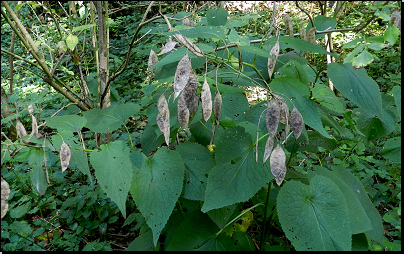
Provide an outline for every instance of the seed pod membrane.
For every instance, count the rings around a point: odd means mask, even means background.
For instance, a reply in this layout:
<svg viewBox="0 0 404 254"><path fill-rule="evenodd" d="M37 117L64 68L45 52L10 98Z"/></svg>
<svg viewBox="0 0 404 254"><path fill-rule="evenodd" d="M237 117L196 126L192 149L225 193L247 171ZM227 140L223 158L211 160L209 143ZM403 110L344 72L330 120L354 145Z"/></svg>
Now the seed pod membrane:
<svg viewBox="0 0 404 254"><path fill-rule="evenodd" d="M197 89L199 85L196 74L192 71L192 68L189 77L189 79L186 86L185 87L182 92L182 95L186 103L186 106L190 109L194 99Z"/></svg>
<svg viewBox="0 0 404 254"><path fill-rule="evenodd" d="M193 20L189 18L186 18L182 20L182 25L189 26L189 27L193 27Z"/></svg>
<svg viewBox="0 0 404 254"><path fill-rule="evenodd" d="M35 117L36 116L31 115L32 119L32 131L30 135L31 136L33 136L37 134L38 132L38 126L37 121Z"/></svg>
<svg viewBox="0 0 404 254"><path fill-rule="evenodd" d="M60 155L60 159L61 163L62 171L63 172L68 168L71 157L71 151L68 145L64 142L63 142L61 146Z"/></svg>
<svg viewBox="0 0 404 254"><path fill-rule="evenodd" d="M158 103L157 104L158 112L159 112L156 118L156 120L160 130L163 134L164 135L167 146L169 146L170 130L170 117L167 100L166 99L164 94L162 94L159 99Z"/></svg>
<svg viewBox="0 0 404 254"><path fill-rule="evenodd" d="M203 53L199 47L186 37L181 34L175 34L174 37L185 47L194 54L199 57L204 57Z"/></svg>
<svg viewBox="0 0 404 254"><path fill-rule="evenodd" d="M303 118L302 117L299 111L294 107L290 115L290 126L296 139L298 139L301 133L304 126Z"/></svg>
<svg viewBox="0 0 404 254"><path fill-rule="evenodd" d="M272 100L268 102L266 116L265 115L265 120L269 135L271 136L269 137L274 137L277 131L279 123L280 117L280 109L276 99L273 98Z"/></svg>
<svg viewBox="0 0 404 254"><path fill-rule="evenodd" d="M280 146L281 145L277 144L270 157L270 165L271 171L275 178L277 185L280 186L283 181L284 178L286 173L286 156L283 150Z"/></svg>
<svg viewBox="0 0 404 254"><path fill-rule="evenodd" d="M199 97L194 94L193 97L193 98L188 108L189 112L190 120L191 121L193 117L196 113L198 109L199 103Z"/></svg>
<svg viewBox="0 0 404 254"><path fill-rule="evenodd" d="M299 28L300 39L305 40L306 40L306 31L303 25L300 25Z"/></svg>
<svg viewBox="0 0 404 254"><path fill-rule="evenodd" d="M266 142L265 147L264 155L263 160L263 164L265 163L270 156L271 155L274 143L274 141L273 137L269 136Z"/></svg>
<svg viewBox="0 0 404 254"><path fill-rule="evenodd" d="M276 64L276 60L274 60L270 58L268 58L268 63L267 65L269 77L270 79L272 75ZM280 51L279 44L279 43L278 40L272 49L271 48L270 55L273 57L277 59L279 55L279 49Z"/></svg>
<svg viewBox="0 0 404 254"><path fill-rule="evenodd" d="M174 49L177 44L177 42L175 41L170 41L166 43L162 50L158 55L166 54L166 53L170 52ZM149 58L150 60L150 55Z"/></svg>
<svg viewBox="0 0 404 254"><path fill-rule="evenodd" d="M9 206L8 201L10 194L10 188L8 182L6 181L1 177L1 219L5 216L8 210Z"/></svg>
<svg viewBox="0 0 404 254"><path fill-rule="evenodd" d="M181 91L184 89L188 82L190 76L191 70L191 63L188 57L188 56L187 52L182 59L178 63L174 78L174 99L177 98Z"/></svg>
<svg viewBox="0 0 404 254"><path fill-rule="evenodd" d="M215 94L213 105L213 109L215 120L217 125L219 125L220 121L221 112L222 106L222 97L219 91L217 91L216 96Z"/></svg>
<svg viewBox="0 0 404 254"><path fill-rule="evenodd" d="M309 29L306 34L306 40L311 43L314 44L316 44L316 28L314 27L310 29Z"/></svg>
<svg viewBox="0 0 404 254"><path fill-rule="evenodd" d="M32 115L34 111L33 105L31 103L27 108L30 116L31 115Z"/></svg>
<svg viewBox="0 0 404 254"><path fill-rule="evenodd" d="M293 31L293 24L291 19L289 15L287 13L284 17L284 21L286 30L285 33L289 35L291 37L293 37L294 36Z"/></svg>
<svg viewBox="0 0 404 254"><path fill-rule="evenodd" d="M150 70L153 66L155 64L158 62L158 58L155 52L151 49L148 60L148 70Z"/></svg>
<svg viewBox="0 0 404 254"><path fill-rule="evenodd" d="M205 77L205 79L202 88L201 94L202 108L202 112L203 118L205 121L206 122L208 121L211 115L212 111L212 101L210 88Z"/></svg>
<svg viewBox="0 0 404 254"><path fill-rule="evenodd" d="M22 138L23 137L27 135L28 135L24 126L19 119L16 119L16 128L18 137Z"/></svg>
<svg viewBox="0 0 404 254"><path fill-rule="evenodd" d="M284 124L285 126L285 139L287 138L288 132L288 125L289 113L289 109L283 97L276 95L275 94L275 99L276 99L280 109L280 122Z"/></svg>
<svg viewBox="0 0 404 254"><path fill-rule="evenodd" d="M183 97L183 94L181 94L178 100L177 105L177 115L179 123L185 128L188 126L189 118L189 111L186 105L186 103Z"/></svg>

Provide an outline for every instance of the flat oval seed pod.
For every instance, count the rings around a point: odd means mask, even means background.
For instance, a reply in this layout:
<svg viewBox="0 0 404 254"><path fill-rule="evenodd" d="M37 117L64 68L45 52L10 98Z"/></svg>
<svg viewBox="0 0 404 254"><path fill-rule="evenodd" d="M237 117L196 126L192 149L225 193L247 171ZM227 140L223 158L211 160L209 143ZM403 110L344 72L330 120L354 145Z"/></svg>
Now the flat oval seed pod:
<svg viewBox="0 0 404 254"><path fill-rule="evenodd" d="M166 54L166 53L170 52L174 49L177 44L177 42L175 41L170 41L166 43L162 50L158 55Z"/></svg>
<svg viewBox="0 0 404 254"><path fill-rule="evenodd" d="M277 131L279 123L280 117L280 109L276 99L273 98L272 100L268 102L266 116L265 115L265 120L268 132L269 133L270 137L274 137Z"/></svg>
<svg viewBox="0 0 404 254"><path fill-rule="evenodd" d="M296 139L298 139L301 133L304 126L303 118L302 117L299 111L294 107L290 115L290 126Z"/></svg>
<svg viewBox="0 0 404 254"><path fill-rule="evenodd" d="M269 77L270 79L272 75L276 64L276 60L274 60L270 58L268 58L268 63L267 65ZM279 49L280 51L279 44L279 43L278 40L272 49L271 48L270 55L273 57L277 59L279 55Z"/></svg>
<svg viewBox="0 0 404 254"><path fill-rule="evenodd" d="M152 68L154 64L156 64L158 61L158 57L156 53L151 49L148 60L148 69L149 71L151 67Z"/></svg>
<svg viewBox="0 0 404 254"><path fill-rule="evenodd" d="M293 37L294 36L293 31L293 24L291 19L289 15L287 13L284 17L284 21L286 30L285 33L289 35L291 37Z"/></svg>
<svg viewBox="0 0 404 254"><path fill-rule="evenodd" d="M183 95L182 93L178 100L177 105L177 115L179 123L185 128L187 128L189 120L189 111L185 101L183 97Z"/></svg>
<svg viewBox="0 0 404 254"><path fill-rule="evenodd" d="M34 111L33 105L31 104L27 107L28 109L29 115L32 115Z"/></svg>
<svg viewBox="0 0 404 254"><path fill-rule="evenodd" d="M7 212L9 207L8 201L11 191L8 182L6 181L1 177L1 219L5 216Z"/></svg>
<svg viewBox="0 0 404 254"><path fill-rule="evenodd" d="M188 56L187 52L182 59L178 63L174 78L174 99L176 99L183 89L184 89L188 82L190 76L191 70L191 63L188 57Z"/></svg>
<svg viewBox="0 0 404 254"><path fill-rule="evenodd" d="M69 147L64 141L61 146L60 155L60 159L61 163L62 171L63 172L68 168L71 156L71 152Z"/></svg>
<svg viewBox="0 0 404 254"><path fill-rule="evenodd" d="M203 53L199 47L186 37L184 35L180 34L175 34L174 37L185 47L194 54L199 57L204 57Z"/></svg>
<svg viewBox="0 0 404 254"><path fill-rule="evenodd" d="M191 121L193 117L196 113L198 109L199 103L199 98L198 96L194 94L193 97L193 98L188 108L190 117L190 119Z"/></svg>
<svg viewBox="0 0 404 254"><path fill-rule="evenodd" d="M304 26L302 25L300 25L299 28L300 39L305 40L306 40L306 31Z"/></svg>
<svg viewBox="0 0 404 254"><path fill-rule="evenodd" d="M182 25L189 26L189 27L193 27L193 20L189 18L186 18L182 20Z"/></svg>
<svg viewBox="0 0 404 254"><path fill-rule="evenodd" d="M213 109L215 120L217 125L219 125L220 121L221 112L222 106L222 97L219 91L217 91L216 96L215 94L213 105Z"/></svg>
<svg viewBox="0 0 404 254"><path fill-rule="evenodd" d="M274 141L273 137L269 136L265 145L265 148L263 160L263 165L270 156L271 155L274 143Z"/></svg>
<svg viewBox="0 0 404 254"><path fill-rule="evenodd" d="M211 115L212 111L212 101L210 88L208 82L207 84L206 76L202 87L201 95L202 107L202 112L203 118L205 121L206 122L208 121Z"/></svg>
<svg viewBox="0 0 404 254"><path fill-rule="evenodd" d="M163 133L167 146L169 146L170 130L170 126L169 119L170 118L166 119L159 113L158 112L156 119L157 124L161 132Z"/></svg>
<svg viewBox="0 0 404 254"><path fill-rule="evenodd" d="M309 29L306 33L306 40L311 43L314 44L316 44L316 30L314 26L313 28Z"/></svg>
<svg viewBox="0 0 404 254"><path fill-rule="evenodd" d="M280 122L284 124L285 126L285 139L287 138L288 132L288 125L289 113L289 109L283 97L276 95L275 94L275 99L277 100L280 110Z"/></svg>
<svg viewBox="0 0 404 254"><path fill-rule="evenodd" d="M277 184L280 186L285 176L286 172L286 156L283 150L278 143L275 148L272 152L270 158L270 165L271 171L275 178Z"/></svg>
<svg viewBox="0 0 404 254"><path fill-rule="evenodd" d="M195 74L192 69L191 71L188 82L184 89L183 90L182 95L186 103L186 106L189 108L187 109L191 109L195 94L196 94L198 86L199 86L199 82L198 82L196 74Z"/></svg>
<svg viewBox="0 0 404 254"><path fill-rule="evenodd" d="M33 136L37 134L38 134L38 126L37 121L35 117L36 116L31 115L32 119L32 131L30 135Z"/></svg>
<svg viewBox="0 0 404 254"><path fill-rule="evenodd" d="M27 135L28 135L24 126L18 118L16 121L16 128L18 137L22 138L23 137Z"/></svg>
<svg viewBox="0 0 404 254"><path fill-rule="evenodd" d="M165 97L165 96L164 92L160 97L157 104L158 111L162 117L163 116L166 120L167 116L169 117L169 114L168 103Z"/></svg>

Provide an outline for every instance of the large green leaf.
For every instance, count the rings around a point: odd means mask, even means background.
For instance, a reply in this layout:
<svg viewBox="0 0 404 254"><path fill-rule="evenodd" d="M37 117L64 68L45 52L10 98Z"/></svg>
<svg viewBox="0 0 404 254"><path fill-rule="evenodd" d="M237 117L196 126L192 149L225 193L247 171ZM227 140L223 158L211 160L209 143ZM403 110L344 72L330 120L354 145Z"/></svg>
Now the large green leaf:
<svg viewBox="0 0 404 254"><path fill-rule="evenodd" d="M392 90L393 95L394 97L395 103L399 117L399 118L401 122L401 86L394 86Z"/></svg>
<svg viewBox="0 0 404 254"><path fill-rule="evenodd" d="M364 208L358 199L355 193L356 190L351 189L342 179L338 177L338 175L335 171L331 171L323 167L314 165L313 167L314 171L309 171L309 178L313 178L316 175L321 175L327 177L333 181L339 188L344 197L347 204L350 220L350 225L352 234L356 234L371 230L372 228L371 222L368 217Z"/></svg>
<svg viewBox="0 0 404 254"><path fill-rule="evenodd" d="M75 132L81 131L81 130L85 125L87 121L86 118L76 115L62 115L64 116L48 117L43 119L46 121L46 125L52 128L54 128L58 130L58 132L63 131L68 131L72 133Z"/></svg>
<svg viewBox="0 0 404 254"><path fill-rule="evenodd" d="M345 97L360 107L373 114L377 116L382 119L383 118L382 109L382 102L379 87L373 79L369 77L364 69L355 70L350 63L345 64L331 63L327 69L327 73L333 83L335 88L339 90Z"/></svg>
<svg viewBox="0 0 404 254"><path fill-rule="evenodd" d="M288 77L282 77L274 79L269 85L272 90L277 93L281 94L286 95L288 99L303 97L307 97L311 94L310 93L308 84L304 84L294 77L286 76Z"/></svg>
<svg viewBox="0 0 404 254"><path fill-rule="evenodd" d="M337 21L335 18L331 17L326 17L322 15L319 15L314 18L314 20L315 26L317 31L323 31L327 29L335 29L336 23L337 25ZM311 22L308 22L306 29L307 32L312 26ZM316 35L316 39L323 37L326 34L322 33L324 34L318 34Z"/></svg>
<svg viewBox="0 0 404 254"><path fill-rule="evenodd" d="M213 9L210 9L206 14L208 25L217 26L222 26L226 24L227 20L228 12L227 10L222 8L218 8L217 10Z"/></svg>
<svg viewBox="0 0 404 254"><path fill-rule="evenodd" d="M286 235L293 245L298 251L308 250L315 251L351 250L351 231L348 210L344 197L335 183L327 177L316 175L310 181L310 185L306 185L300 182L294 181L289 181L283 186L278 195L277 202L277 209L279 220Z"/></svg>
<svg viewBox="0 0 404 254"><path fill-rule="evenodd" d="M185 186L183 196L185 198L193 200L203 200L204 198L206 187L208 171L215 165L214 159L207 148L199 144L195 143L182 143L176 147L176 150L181 156L185 166Z"/></svg>
<svg viewBox="0 0 404 254"><path fill-rule="evenodd" d="M92 185L93 182L92 179L92 176L89 169L87 156L84 151L77 150L73 149L71 149L71 158L70 162L69 167L75 167L75 168L80 170L83 174L87 175Z"/></svg>
<svg viewBox="0 0 404 254"><path fill-rule="evenodd" d="M280 36L279 39L279 43L286 43L288 48L291 48L300 51L305 51L315 53L324 54L328 54L333 56L339 58L335 53L331 53L322 48L317 45L311 43L300 39L288 36ZM264 44L265 45L269 44L274 46L277 40L277 37L271 37L271 38L267 40Z"/></svg>
<svg viewBox="0 0 404 254"><path fill-rule="evenodd" d="M249 106L248 101L246 97L243 93L226 93L222 95L222 105L221 120L225 119L227 116L237 122L244 114L247 110L248 112Z"/></svg>
<svg viewBox="0 0 404 254"><path fill-rule="evenodd" d="M129 159L129 149L120 139L100 146L101 151L90 153L90 163L94 168L96 177L103 190L104 190L109 198L117 204L124 217L126 217L126 205L125 205L131 182L132 176L132 166Z"/></svg>
<svg viewBox="0 0 404 254"><path fill-rule="evenodd" d="M292 59L290 60L277 71L279 71L281 76L287 76L297 78L302 84L309 85L308 76L305 69L304 68L300 63Z"/></svg>
<svg viewBox="0 0 404 254"><path fill-rule="evenodd" d="M382 151L382 156L388 160L394 163L400 163L401 161L401 135L400 137L396 137L388 139L385 143L384 146L383 153Z"/></svg>
<svg viewBox="0 0 404 254"><path fill-rule="evenodd" d="M293 101L294 104L301 114L303 118L304 123L320 133L323 136L327 138L331 139L331 136L327 133L322 124L317 104L308 98L306 97L298 97L297 99Z"/></svg>
<svg viewBox="0 0 404 254"><path fill-rule="evenodd" d="M139 104L131 103L127 103L123 104L116 104L106 108L102 109L93 109L89 111L83 112L84 117L87 119L87 123L85 126L95 132L101 133L105 133L114 131L121 127L126 119L130 116L135 114L135 113L139 112L140 108Z"/></svg>
<svg viewBox="0 0 404 254"><path fill-rule="evenodd" d="M194 250L217 251L226 251L235 250L236 245L231 238L223 233L217 235L220 229L218 227L208 216L208 215L196 210L187 215L187 216L175 232L174 235L166 249L168 251L190 251Z"/></svg>
<svg viewBox="0 0 404 254"><path fill-rule="evenodd" d="M255 162L255 145L250 134L245 131L243 127L237 126L224 130L218 130L215 135L216 154L215 158L217 165L211 169L208 178L207 187L205 195L205 201L201 210L204 212L241 202L248 201L256 192L273 178L269 167L269 163L263 164ZM264 144L259 147L259 154L258 161L262 161Z"/></svg>
<svg viewBox="0 0 404 254"><path fill-rule="evenodd" d="M45 194L47 188L47 184L46 177L45 173L42 167L42 165L35 164L32 170L32 172L30 176L32 185L32 188L41 196ZM42 151L42 155L43 157L43 153Z"/></svg>
<svg viewBox="0 0 404 254"><path fill-rule="evenodd" d="M312 94L312 98L327 109L328 109L335 112L339 114L342 114L346 112L345 106L346 105L341 102L341 100L337 98L332 90L327 86L322 83L316 83L316 85L315 86L311 88Z"/></svg>
<svg viewBox="0 0 404 254"><path fill-rule="evenodd" d="M383 241L383 223L381 217L379 213L371 201L361 181L350 172L345 167L341 166L332 166L331 168L342 181L349 186L360 202L372 224L372 229L364 233L372 240L376 241L381 245Z"/></svg>
<svg viewBox="0 0 404 254"><path fill-rule="evenodd" d="M373 114L367 110L361 113L357 122L357 128L365 135L367 140L370 141L380 138L387 135L393 131L395 127L396 122L395 121L395 117L392 112L382 108L383 120Z"/></svg>
<svg viewBox="0 0 404 254"><path fill-rule="evenodd" d="M156 246L160 234L173 210L175 205L182 190L184 177L184 163L179 154L175 151L169 150L165 147L161 147L150 159L141 153L131 153L131 158L133 165L135 165L133 178L130 190L132 196L136 203L137 207L145 218L147 224L151 229L153 233L153 243Z"/></svg>

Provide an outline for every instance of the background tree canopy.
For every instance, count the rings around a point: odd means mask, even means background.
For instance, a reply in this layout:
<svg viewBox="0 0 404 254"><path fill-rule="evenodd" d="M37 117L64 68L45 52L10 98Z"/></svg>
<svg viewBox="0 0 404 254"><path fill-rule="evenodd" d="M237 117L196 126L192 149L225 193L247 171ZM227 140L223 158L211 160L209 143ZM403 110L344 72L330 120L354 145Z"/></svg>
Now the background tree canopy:
<svg viewBox="0 0 404 254"><path fill-rule="evenodd" d="M1 133L1 250L194 250L401 250L401 1L230 1L170 1L82 2L3 1L1 7L1 99L2 110Z"/></svg>

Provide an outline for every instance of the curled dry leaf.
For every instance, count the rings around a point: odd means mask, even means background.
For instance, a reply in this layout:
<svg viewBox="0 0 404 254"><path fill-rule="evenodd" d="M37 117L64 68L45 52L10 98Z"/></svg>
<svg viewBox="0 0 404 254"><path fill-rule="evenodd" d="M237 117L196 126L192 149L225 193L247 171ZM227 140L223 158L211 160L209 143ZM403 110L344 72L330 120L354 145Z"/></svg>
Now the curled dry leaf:
<svg viewBox="0 0 404 254"><path fill-rule="evenodd" d="M29 115L32 115L34 111L33 105L31 104L27 107L28 109Z"/></svg>
<svg viewBox="0 0 404 254"><path fill-rule="evenodd" d="M213 105L213 109L215 120L217 125L219 125L220 121L221 112L222 108L222 97L219 91L217 91L216 96L215 94Z"/></svg>
<svg viewBox="0 0 404 254"><path fill-rule="evenodd" d="M188 56L187 52L182 59L178 63L174 78L174 99L178 97L178 96L185 87L187 84L190 77L191 69L191 63L188 57Z"/></svg>
<svg viewBox="0 0 404 254"><path fill-rule="evenodd" d="M286 156L283 150L278 143L275 148L272 152L270 158L270 165L271 171L275 178L277 185L280 186L283 181L284 178L286 173Z"/></svg>
<svg viewBox="0 0 404 254"><path fill-rule="evenodd" d="M183 94L181 94L178 100L177 105L177 115L179 123L185 128L188 126L189 118L189 111L185 101L183 97Z"/></svg>
<svg viewBox="0 0 404 254"><path fill-rule="evenodd" d="M263 160L263 164L265 163L270 156L271 155L274 144L274 140L273 137L269 136L266 142L265 147L264 155Z"/></svg>
<svg viewBox="0 0 404 254"><path fill-rule="evenodd" d="M164 94L162 94L159 99L158 103L157 104L158 112L159 112L156 118L157 123L161 132L163 133L167 146L169 146L170 128L170 117L168 105L167 101Z"/></svg>
<svg viewBox="0 0 404 254"><path fill-rule="evenodd" d="M189 27L193 27L193 20L189 18L186 18L182 20L182 25L189 26Z"/></svg>
<svg viewBox="0 0 404 254"><path fill-rule="evenodd" d="M1 177L1 219L5 216L8 210L9 205L8 204L8 200L10 193L10 188L8 183Z"/></svg>
<svg viewBox="0 0 404 254"><path fill-rule="evenodd" d="M154 65L158 62L158 57L155 52L151 49L148 60L148 70L150 70L153 66Z"/></svg>
<svg viewBox="0 0 404 254"><path fill-rule="evenodd" d="M199 57L204 57L203 53L199 47L186 37L181 34L175 34L174 37L185 47L194 54Z"/></svg>
<svg viewBox="0 0 404 254"><path fill-rule="evenodd" d="M61 146L60 155L60 159L61 163L62 171L63 172L68 168L71 157L71 151L68 145L64 142L63 142Z"/></svg>
<svg viewBox="0 0 404 254"><path fill-rule="evenodd" d="M314 27L310 29L306 32L306 40L311 43L314 44L316 44L316 28Z"/></svg>
<svg viewBox="0 0 404 254"><path fill-rule="evenodd" d="M201 94L202 108L202 112L203 118L205 121L206 122L208 121L211 115L212 111L212 101L210 88L205 77L205 79L202 88Z"/></svg>
<svg viewBox="0 0 404 254"><path fill-rule="evenodd" d="M158 55L162 55L172 51L175 47L177 44L177 42L175 41L171 41L170 39L170 41L166 43L162 50Z"/></svg>
<svg viewBox="0 0 404 254"><path fill-rule="evenodd" d="M301 133L304 126L303 118L302 117L299 111L294 107L290 115L290 126L296 139L298 139Z"/></svg>
<svg viewBox="0 0 404 254"><path fill-rule="evenodd" d="M272 75L276 64L276 60L269 58L268 57L268 63L267 65L269 77L270 79ZM278 40L272 49L271 48L270 55L273 57L277 59L279 55L279 49L280 51L279 42Z"/></svg>
<svg viewBox="0 0 404 254"><path fill-rule="evenodd" d="M271 136L269 137L274 137L277 131L279 123L280 117L280 108L276 100L276 99L273 98L272 100L268 102L266 116L265 115L265 120L269 135Z"/></svg>
<svg viewBox="0 0 404 254"><path fill-rule="evenodd" d="M287 13L284 17L284 21L286 30L285 33L289 35L291 37L293 37L294 36L293 31L293 23L289 15Z"/></svg>

